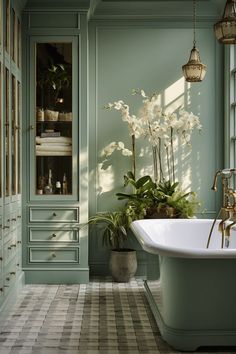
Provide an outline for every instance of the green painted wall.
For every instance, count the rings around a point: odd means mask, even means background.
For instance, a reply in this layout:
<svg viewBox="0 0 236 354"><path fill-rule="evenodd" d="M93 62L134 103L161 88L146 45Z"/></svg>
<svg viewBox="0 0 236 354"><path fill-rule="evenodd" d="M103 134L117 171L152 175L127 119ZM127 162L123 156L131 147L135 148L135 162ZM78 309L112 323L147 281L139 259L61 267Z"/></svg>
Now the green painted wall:
<svg viewBox="0 0 236 354"><path fill-rule="evenodd" d="M186 110L191 111L200 117L203 127L201 135L194 132L192 142L192 153L187 149L180 148L178 159L178 178L184 186L196 192L202 204L202 208L207 210L203 217L213 217L217 209L219 195L210 191L215 171L222 166L223 147L222 142L223 131L222 98L223 91L222 80L222 49L215 39L213 31L213 24L203 22L198 24L197 35L197 45L200 51L202 62L207 65L207 75L202 83L188 84L184 82L181 68L188 60L192 44L192 24L187 22L175 23L158 23L154 21L117 21L102 20L89 22L89 74L90 78L89 101L90 112L89 147L90 184L89 207L91 216L97 212L117 209L122 204L116 200L115 193L123 190L123 176L131 167L130 158L122 156L119 152L115 152L105 165L100 155L103 148L112 141L122 141L131 146L127 128L118 111L104 111L104 105L115 100L122 99L129 104L132 112L136 114L141 104L141 99L131 95L131 89L136 88L142 88L148 93L156 92L160 93L163 106L170 104L183 104ZM94 230L90 236L90 265L92 273L107 271L108 252L102 248L100 239ZM138 171L140 175L153 173L150 145L138 141L140 156L138 160ZM146 254L139 252L140 261L139 275L151 268Z"/></svg>
<svg viewBox="0 0 236 354"><path fill-rule="evenodd" d="M131 95L132 88L142 88L148 93L155 91L160 93L163 105L170 104L183 104L188 111L192 111L200 117L203 127L201 136L195 132L192 141L192 153L187 149L181 149L178 158L178 177L185 187L197 192L199 200L202 201L202 210L206 209L207 213L199 217L213 217L218 207L220 197L219 193L215 194L210 190L215 171L223 166L223 48L216 42L213 31L213 25L220 16L221 10L213 0L198 3L197 42L203 63L207 64L207 73L203 83L187 84L183 80L181 66L187 62L192 48L192 6L184 7L181 1L171 5L173 12L169 12L169 2L155 2L151 7L144 1L132 2L111 2L92 0L88 12L88 42L83 44L83 50L88 56L88 115L84 109L81 119L83 125L89 124L88 134L89 148L89 214L93 215L97 212L117 209L121 204L116 200L115 193L123 190L123 176L131 167L130 160L117 152L104 165L100 154L103 148L112 141L122 141L129 145L130 141L127 129L118 112L108 112L103 109L104 105L115 100L122 99L130 105L132 112L136 114L141 104L141 100ZM38 25L41 29L40 34L77 35L77 17L73 15L86 1L58 1L57 6L51 1L27 1L26 11L30 14L31 35L38 34ZM91 274L109 274L108 266L109 252L102 244L99 231L90 232L89 259ZM156 267L156 258L143 252L137 242L131 238L131 245L138 249L139 266L138 275L153 274ZM140 141L138 145L139 152L138 165L139 174L152 174L152 162L150 146ZM42 20L49 11L58 18L49 23ZM84 69L80 89L82 94L86 89ZM87 182L86 177L82 182L86 186ZM85 162L81 154L81 163Z"/></svg>

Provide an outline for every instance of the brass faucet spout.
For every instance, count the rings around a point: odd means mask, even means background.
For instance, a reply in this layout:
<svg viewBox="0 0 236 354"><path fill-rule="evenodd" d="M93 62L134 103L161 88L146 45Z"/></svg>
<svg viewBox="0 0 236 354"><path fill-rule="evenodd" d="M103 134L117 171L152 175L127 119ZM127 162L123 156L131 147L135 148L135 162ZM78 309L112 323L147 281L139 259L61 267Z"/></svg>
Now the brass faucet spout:
<svg viewBox="0 0 236 354"><path fill-rule="evenodd" d="M220 170L216 172L214 178L213 185L211 189L214 191L217 191L217 182L218 174L219 176L222 172L222 170Z"/></svg>

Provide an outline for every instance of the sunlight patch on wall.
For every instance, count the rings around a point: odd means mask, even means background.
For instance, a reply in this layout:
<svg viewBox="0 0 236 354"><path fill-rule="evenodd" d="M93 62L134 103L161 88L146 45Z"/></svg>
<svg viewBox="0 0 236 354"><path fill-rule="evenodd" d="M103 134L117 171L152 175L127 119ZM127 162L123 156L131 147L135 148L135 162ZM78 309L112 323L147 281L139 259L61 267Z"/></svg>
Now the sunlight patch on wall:
<svg viewBox="0 0 236 354"><path fill-rule="evenodd" d="M165 107L169 110L173 111L179 108L184 105L185 84L185 81L183 77L182 77L164 90L164 101L163 103Z"/></svg>
<svg viewBox="0 0 236 354"><path fill-rule="evenodd" d="M99 182L98 180L99 190L100 194L108 192L114 189L114 176L113 167L111 166L109 166L105 169L102 168L103 164L99 164L98 169Z"/></svg>

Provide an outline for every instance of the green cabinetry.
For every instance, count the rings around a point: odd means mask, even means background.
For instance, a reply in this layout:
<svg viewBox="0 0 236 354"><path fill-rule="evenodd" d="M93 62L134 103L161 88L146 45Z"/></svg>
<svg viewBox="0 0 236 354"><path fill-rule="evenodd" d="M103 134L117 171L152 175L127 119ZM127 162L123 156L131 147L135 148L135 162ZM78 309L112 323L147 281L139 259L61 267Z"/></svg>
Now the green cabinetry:
<svg viewBox="0 0 236 354"><path fill-rule="evenodd" d="M87 221L88 208L87 125L87 14L74 11L62 15L48 10L43 14L46 21L42 21L42 12L32 11L26 8L24 18L25 45L24 49L25 87L25 107L26 117L23 128L25 136L22 154L27 158L23 160L23 167L27 174L23 184L23 216L24 232L23 255L23 268L25 272L26 283L83 283L89 280L88 255L88 237L86 228L79 229L79 224ZM58 15L61 23L55 21ZM70 22L71 17L74 21Z"/></svg>
<svg viewBox="0 0 236 354"><path fill-rule="evenodd" d="M21 54L21 10L16 1L7 0L5 1L0 1L0 310L3 310L12 299L15 298L20 288L24 282L24 274L22 271L22 248L22 228L21 173L21 156L22 114L21 93L22 81Z"/></svg>

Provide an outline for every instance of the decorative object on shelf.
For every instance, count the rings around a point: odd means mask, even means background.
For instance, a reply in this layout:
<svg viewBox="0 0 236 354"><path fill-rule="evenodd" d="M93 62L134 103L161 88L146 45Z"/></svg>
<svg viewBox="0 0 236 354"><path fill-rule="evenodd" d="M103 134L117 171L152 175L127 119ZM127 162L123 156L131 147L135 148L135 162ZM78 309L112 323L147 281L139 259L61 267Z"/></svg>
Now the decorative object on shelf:
<svg viewBox="0 0 236 354"><path fill-rule="evenodd" d="M59 181L56 182L55 194L59 194L60 196L61 192L61 182Z"/></svg>
<svg viewBox="0 0 236 354"><path fill-rule="evenodd" d="M52 194L53 192L52 177L52 173L51 169L49 169L48 178L48 182L44 189L45 194Z"/></svg>
<svg viewBox="0 0 236 354"><path fill-rule="evenodd" d="M62 191L62 192L64 195L68 194L68 187L66 174L64 172L63 176Z"/></svg>
<svg viewBox="0 0 236 354"><path fill-rule="evenodd" d="M65 112L60 112L58 117L58 121L68 121L68 122L72 121L72 112L64 113Z"/></svg>
<svg viewBox="0 0 236 354"><path fill-rule="evenodd" d="M44 109L42 108L37 107L36 111L36 115L37 121L44 121Z"/></svg>
<svg viewBox="0 0 236 354"><path fill-rule="evenodd" d="M236 13L235 0L227 0L225 6L223 16L221 20L217 22L214 26L214 30L216 37L221 43L226 44L236 44Z"/></svg>
<svg viewBox="0 0 236 354"><path fill-rule="evenodd" d="M206 65L202 63L201 63L199 50L196 47L196 38L195 40L196 32L196 0L193 0L193 47L191 51L188 63L182 66L183 75L184 75L186 81L189 82L201 82L205 76L206 72Z"/></svg>
<svg viewBox="0 0 236 354"><path fill-rule="evenodd" d="M57 121L58 119L59 112L57 111L55 111L47 109L46 108L44 116L46 121Z"/></svg>

